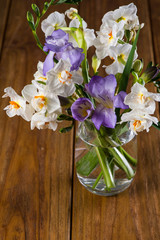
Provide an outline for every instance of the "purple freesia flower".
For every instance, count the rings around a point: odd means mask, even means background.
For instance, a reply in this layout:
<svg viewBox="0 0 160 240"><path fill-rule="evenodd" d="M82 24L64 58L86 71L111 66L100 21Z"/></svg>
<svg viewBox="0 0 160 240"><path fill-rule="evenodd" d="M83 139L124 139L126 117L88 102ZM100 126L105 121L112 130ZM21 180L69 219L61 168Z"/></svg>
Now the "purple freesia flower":
<svg viewBox="0 0 160 240"><path fill-rule="evenodd" d="M92 116L92 120L96 128L99 130L101 125L102 125L109 128L114 128L116 124L117 120L117 118L115 112L115 108L120 108L124 109L128 108L128 106L124 104L124 99L127 94L123 91L119 92L120 93L115 96L115 91L117 84L117 82L115 76L111 74L104 78L97 76L92 77L92 78L89 83L85 85L85 88L88 93L93 97L94 97L98 104Z"/></svg>
<svg viewBox="0 0 160 240"><path fill-rule="evenodd" d="M72 115L75 120L82 121L86 120L91 114L94 109L94 107L91 101L87 98L79 98L72 104L71 109Z"/></svg>
<svg viewBox="0 0 160 240"><path fill-rule="evenodd" d="M79 48L74 48L72 44L73 43L68 42L69 37L70 36L63 31L64 30L59 29L55 31L53 31L52 35L46 38L46 42L44 47L43 50L47 52L48 50L49 52L44 62L43 70L43 74L46 75L47 72L54 67L54 63L53 59L54 57L58 60L62 59L65 60L69 60L72 66L71 67L71 71L76 70L78 70L80 65L84 58L83 49Z"/></svg>

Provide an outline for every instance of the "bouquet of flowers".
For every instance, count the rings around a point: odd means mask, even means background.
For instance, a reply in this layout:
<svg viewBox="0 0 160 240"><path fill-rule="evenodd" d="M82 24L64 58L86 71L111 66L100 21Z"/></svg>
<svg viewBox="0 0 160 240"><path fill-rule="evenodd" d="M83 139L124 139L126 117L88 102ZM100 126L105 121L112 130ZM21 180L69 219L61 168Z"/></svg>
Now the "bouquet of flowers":
<svg viewBox="0 0 160 240"><path fill-rule="evenodd" d="M9 105L5 109L8 116L11 117L18 115L27 121L31 121L31 128L46 129L56 130L58 125L61 121L66 121L71 123L66 127L60 129L61 134L70 131L74 125L74 120L80 121L78 135L88 146L88 151L83 152L76 164L79 179L83 179L99 166L98 176L92 179L91 183L79 180L88 188L96 193L96 189L103 191L103 195L110 193L112 189L116 189L115 171L120 168L129 180L133 178L135 174L133 167L137 165L137 160L130 155L122 146L133 139L136 134L144 130L148 132L150 127L153 126L159 129L160 125L157 118L153 115L155 111L155 101L160 101L160 94L148 92L146 84L155 84L159 93L159 81L160 75L158 66L153 65L151 61L144 71L143 60L138 59L137 48L137 43L140 31L144 25L139 23L136 6L132 3L105 14L102 19L102 24L96 34L94 30L87 27L87 24L78 13L77 9L71 8L63 14L56 11L50 14L46 19L41 22L41 28L45 35L45 44L41 43L36 31L42 17L50 6L65 3L78 3L80 0L52 0L49 2L45 2L41 13L36 3L31 5L36 18L29 12L27 14L27 19L38 46L44 53L44 62L38 61L37 70L31 83L23 88L21 97L10 87L6 88L4 97L10 97ZM98 70L103 59L110 59L110 63L102 66L107 74L103 77L99 75ZM90 47L94 47L95 51L91 63L87 56L87 52ZM65 14L70 21L69 26L67 26L65 19ZM90 75L89 65L92 68L93 76Z"/></svg>

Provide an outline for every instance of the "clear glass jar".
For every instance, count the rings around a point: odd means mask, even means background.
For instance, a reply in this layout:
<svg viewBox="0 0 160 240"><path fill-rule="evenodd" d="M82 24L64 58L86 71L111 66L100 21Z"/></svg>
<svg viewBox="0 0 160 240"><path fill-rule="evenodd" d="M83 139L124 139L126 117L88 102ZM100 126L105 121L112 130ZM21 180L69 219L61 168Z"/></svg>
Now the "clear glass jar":
<svg viewBox="0 0 160 240"><path fill-rule="evenodd" d="M103 128L99 131L96 130L93 124L90 120L84 122L80 122L78 126L76 139L75 150L75 154L76 168L77 176L81 184L88 190L93 193L104 196L111 196L119 193L123 191L129 187L134 177L136 169L137 159L137 143L135 135L129 128L128 124L117 125L115 129L111 129Z"/></svg>

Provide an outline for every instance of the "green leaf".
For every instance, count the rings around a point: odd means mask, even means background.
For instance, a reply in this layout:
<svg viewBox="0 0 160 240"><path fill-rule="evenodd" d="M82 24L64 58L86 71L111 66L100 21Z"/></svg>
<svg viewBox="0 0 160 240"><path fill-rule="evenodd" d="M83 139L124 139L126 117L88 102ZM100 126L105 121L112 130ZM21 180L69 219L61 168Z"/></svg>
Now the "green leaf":
<svg viewBox="0 0 160 240"><path fill-rule="evenodd" d="M73 121L73 118L64 114L62 114L58 116L57 120L59 121L64 120L69 121Z"/></svg>
<svg viewBox="0 0 160 240"><path fill-rule="evenodd" d="M89 176L89 175L97 165L99 161L98 160L97 154L96 153L95 148L91 148L91 150L87 153L77 162L76 163L76 167L77 173L83 176Z"/></svg>
<svg viewBox="0 0 160 240"><path fill-rule="evenodd" d="M160 122L158 122L157 126L154 122L152 125L154 127L159 130L160 130Z"/></svg>
<svg viewBox="0 0 160 240"><path fill-rule="evenodd" d="M64 3L71 4L77 4L83 0L60 0L55 4L60 4Z"/></svg>
<svg viewBox="0 0 160 240"><path fill-rule="evenodd" d="M72 125L65 128L62 128L58 131L61 133L66 133L72 130L72 129L74 125L72 123Z"/></svg>
<svg viewBox="0 0 160 240"><path fill-rule="evenodd" d="M140 27L137 33L136 37L131 50L129 56L127 60L127 62L124 69L120 83L119 88L119 92L122 91L126 91L126 90L128 83L130 73L132 66L133 61L136 48L139 35L140 29Z"/></svg>
<svg viewBox="0 0 160 240"><path fill-rule="evenodd" d="M36 81L41 84L46 85L46 83L42 81L38 80L40 81Z"/></svg>
<svg viewBox="0 0 160 240"><path fill-rule="evenodd" d="M152 61L150 61L147 66L147 68L149 68L153 66L153 65Z"/></svg>
<svg viewBox="0 0 160 240"><path fill-rule="evenodd" d="M118 39L118 43L121 44L125 44L127 42L122 41L124 40Z"/></svg>

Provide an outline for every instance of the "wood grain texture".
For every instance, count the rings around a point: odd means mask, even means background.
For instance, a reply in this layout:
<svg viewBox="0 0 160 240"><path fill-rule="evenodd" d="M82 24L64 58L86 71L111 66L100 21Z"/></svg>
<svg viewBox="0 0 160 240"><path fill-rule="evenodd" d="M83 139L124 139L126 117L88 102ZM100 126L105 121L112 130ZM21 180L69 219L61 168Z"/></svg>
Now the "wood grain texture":
<svg viewBox="0 0 160 240"><path fill-rule="evenodd" d="M8 99L4 99L0 101L0 122L1 126L0 137L0 150L1 154L0 163L0 240L37 240L41 239L64 240L70 240L70 232L72 177L73 132L63 135L49 131L30 130L29 123L17 117L10 119L7 117L3 109L8 103ZM27 10L31 10L30 6L32 1L17 0L12 2L4 41L1 61L0 90L0 96L3 96L3 89L8 86L12 86L19 94L25 84L30 83L36 70L38 61L40 60L44 61L45 56L36 46L30 29L26 20L26 14ZM66 8L61 6L61 10L57 7L56 9L64 12ZM41 40L44 41L43 33L41 33ZM38 6L40 1L37 1Z"/></svg>
<svg viewBox="0 0 160 240"><path fill-rule="evenodd" d="M1 54L3 39L4 39L4 35L7 22L7 18L9 13L10 1L11 0L1 0L0 5L0 54Z"/></svg>
<svg viewBox="0 0 160 240"><path fill-rule="evenodd" d="M0 124L1 128L0 135L0 240L90 240L160 240L160 234L160 164L160 151L159 146L160 134L156 129L152 129L149 134L143 133L139 135L139 162L136 177L131 187L123 193L114 197L99 197L88 192L78 181L74 169L73 192L72 200L73 132L61 136L58 132L31 130L28 123L17 117L10 120L2 109L8 104L8 99L2 99L0 103ZM0 66L0 98L3 94L3 89L8 86L12 86L19 94L25 84L30 83L36 70L37 60L44 60L44 55L36 46L30 30L26 21L26 11L30 9L31 1L20 0L12 1L9 13L9 19L6 18L10 0L1 0L2 7L6 3L5 13L0 7L1 19L0 28L1 40L0 44L3 48ZM137 5L140 22L145 22L145 28L141 31L138 49L139 57L144 57L145 65L149 61L155 59L155 62L160 62L160 36L159 32L160 22L160 5L159 0L132 1ZM79 7L80 13L88 23L88 27L98 30L103 15L109 10L113 10L121 5L130 4L130 0L83 0ZM62 5L54 9L61 12L65 11L69 6ZM42 42L44 42L43 34L38 30ZM94 52L91 48L89 52L89 59ZM34 2L42 6L39 0ZM2 36L6 36L2 45ZM49 12L53 11L52 7ZM153 87L149 88L154 91Z"/></svg>
<svg viewBox="0 0 160 240"><path fill-rule="evenodd" d="M152 129L149 134L143 133L140 134L138 140L138 158L139 160L136 177L130 188L124 192L116 196L107 198L96 196L90 193L80 185L74 172L72 223L72 239L81 240L86 240L90 239L95 240L129 240L156 240L160 239L160 202L159 198L160 194L160 188L159 184L160 180L160 150L159 148L160 134L156 129ZM152 33L154 40L154 35L157 31L153 33L151 30L151 23L150 19L149 6L146 0L142 1L133 1L136 5L138 9L138 14L141 22L145 22L145 27L141 32L138 47L139 57L144 59L146 65L150 60L154 60L152 41ZM113 10L121 5L129 4L130 0L120 0L112 1L106 0L101 2L88 0L83 2L80 8L80 12L90 27L98 30L102 16L109 10ZM152 0L152 5L156 8L157 16L157 21L160 13L160 9ZM158 45L155 50L159 49L158 36L156 39ZM150 90L155 91L153 87L147 86ZM154 15L154 9L151 15ZM158 109L156 114L158 115Z"/></svg>

